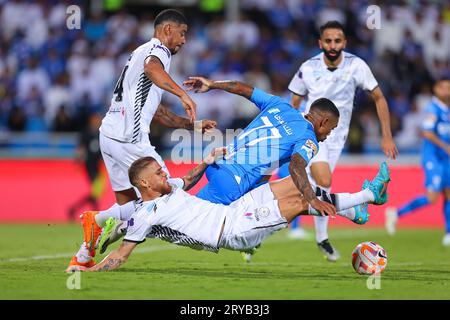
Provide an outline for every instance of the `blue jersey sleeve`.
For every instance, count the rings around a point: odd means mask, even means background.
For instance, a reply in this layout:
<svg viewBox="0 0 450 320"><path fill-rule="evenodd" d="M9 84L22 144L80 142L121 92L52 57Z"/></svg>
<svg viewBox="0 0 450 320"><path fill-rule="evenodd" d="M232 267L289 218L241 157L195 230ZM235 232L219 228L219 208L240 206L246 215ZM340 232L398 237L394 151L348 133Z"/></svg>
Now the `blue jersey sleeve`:
<svg viewBox="0 0 450 320"><path fill-rule="evenodd" d="M426 109L424 119L422 123L422 130L426 131L430 131L434 132L435 130L438 119L438 116L436 108L435 109L433 105L429 105Z"/></svg>
<svg viewBox="0 0 450 320"><path fill-rule="evenodd" d="M257 88L254 88L252 95L250 98L251 103L252 102L262 111L269 106L274 106L284 101L282 99L276 96L269 94L262 90Z"/></svg>
<svg viewBox="0 0 450 320"><path fill-rule="evenodd" d="M317 141L315 139L306 137L306 138L301 140L297 143L295 145L292 154L296 153L300 154L306 162L307 163L309 163L312 158L317 154L319 149Z"/></svg>

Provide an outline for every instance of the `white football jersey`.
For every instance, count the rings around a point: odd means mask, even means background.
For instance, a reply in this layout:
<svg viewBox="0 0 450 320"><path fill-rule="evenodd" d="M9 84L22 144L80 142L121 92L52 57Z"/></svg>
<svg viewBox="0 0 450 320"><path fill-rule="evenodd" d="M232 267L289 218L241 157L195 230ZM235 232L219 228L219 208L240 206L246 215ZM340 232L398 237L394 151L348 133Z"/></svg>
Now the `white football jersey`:
<svg viewBox="0 0 450 320"><path fill-rule="evenodd" d="M153 38L150 41L140 46L135 50L132 53L120 76L115 88L110 107L102 122L100 130L107 137L121 141L135 143L139 141L144 134L148 135L150 131L150 123L160 103L163 90L152 83L146 75L144 71L144 63L147 57L152 56L156 56L161 62L166 72L169 72L171 60L171 54L168 48L162 44L160 40Z"/></svg>
<svg viewBox="0 0 450 320"><path fill-rule="evenodd" d="M220 233L225 219L225 215L230 213L232 209L221 204L214 204L208 201L203 200L189 194L179 187L173 186L172 192L168 194L151 201L143 202L142 207L138 208L137 210L128 221L128 228L124 239L128 241L141 242L146 238L158 238L162 240L200 250L206 250L214 252L218 252L218 245Z"/></svg>
<svg viewBox="0 0 450 320"><path fill-rule="evenodd" d="M331 143L334 145L343 146L347 136L351 119L355 93L358 87L370 91L374 90L378 85L369 67L361 58L343 51L343 58L341 62L334 71L330 70L325 63L323 52L313 57L302 64L299 69L290 82L288 89L294 93L301 96L306 96L306 105L305 114L309 111L310 105L316 100L320 98L329 98L336 106L340 112L340 119L337 127L331 133L327 139L327 143Z"/></svg>

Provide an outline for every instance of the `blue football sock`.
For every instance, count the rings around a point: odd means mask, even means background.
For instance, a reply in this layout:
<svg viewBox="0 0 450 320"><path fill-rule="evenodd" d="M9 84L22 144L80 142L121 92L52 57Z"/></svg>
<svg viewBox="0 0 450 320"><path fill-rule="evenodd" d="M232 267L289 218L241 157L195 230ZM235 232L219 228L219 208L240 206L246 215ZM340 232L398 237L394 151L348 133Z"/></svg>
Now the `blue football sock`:
<svg viewBox="0 0 450 320"><path fill-rule="evenodd" d="M411 212L412 211L427 205L430 203L426 195L422 195L415 198L414 199L403 206L398 210L398 215L399 217Z"/></svg>
<svg viewBox="0 0 450 320"><path fill-rule="evenodd" d="M450 199L446 199L444 203L444 212L445 222L446 230L446 234L450 233Z"/></svg>

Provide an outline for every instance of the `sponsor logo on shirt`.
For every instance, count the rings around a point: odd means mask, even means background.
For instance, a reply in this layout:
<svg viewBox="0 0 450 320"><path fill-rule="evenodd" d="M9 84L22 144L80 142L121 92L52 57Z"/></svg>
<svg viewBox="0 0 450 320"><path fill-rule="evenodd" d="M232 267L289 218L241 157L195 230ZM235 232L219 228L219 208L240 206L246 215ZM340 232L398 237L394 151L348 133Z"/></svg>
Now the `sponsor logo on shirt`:
<svg viewBox="0 0 450 320"><path fill-rule="evenodd" d="M273 114L274 113L278 113L281 111L277 108L273 108L269 109L268 113Z"/></svg>

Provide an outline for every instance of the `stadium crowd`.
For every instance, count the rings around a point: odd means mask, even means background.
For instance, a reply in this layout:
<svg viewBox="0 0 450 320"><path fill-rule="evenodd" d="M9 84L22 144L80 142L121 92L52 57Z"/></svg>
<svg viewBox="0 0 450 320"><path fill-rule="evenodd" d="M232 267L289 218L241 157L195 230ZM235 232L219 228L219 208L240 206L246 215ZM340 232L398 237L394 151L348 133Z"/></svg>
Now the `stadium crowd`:
<svg viewBox="0 0 450 320"><path fill-rule="evenodd" d="M393 131L400 149L416 148L420 139L419 130L423 108L431 98L431 87L433 80L450 72L450 1L397 1L395 5L383 5L380 0L381 18L380 29L369 30L367 26L369 1L338 1L284 0L242 0L240 4L240 14L236 21L225 20L225 9L215 13L205 12L196 8L186 8L185 12L191 23L187 43L172 61L171 74L178 84L193 74L218 79L240 79L274 94L289 98L288 83L302 62L319 52L317 42L319 26L329 20L338 20L345 26L348 43L346 50L361 57L368 63L386 96L391 112ZM150 39L153 32L153 19L161 8L152 6L142 10L122 9L112 12L82 7L81 30L69 30L66 25L67 7L74 3L70 1L52 1L0 0L0 131L13 132L76 132L82 129L90 113L105 113L119 74L133 49ZM254 115L257 109L249 107L246 100L219 91L205 95L192 95L198 107L198 117L217 120L220 128L242 128ZM375 107L367 95L358 93L349 138L348 151L362 153L367 145L378 145L380 133ZM180 114L184 114L178 99L166 93L163 98L164 103ZM152 140L156 145L165 146L164 131L156 127L152 132Z"/></svg>

